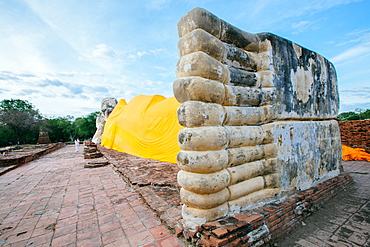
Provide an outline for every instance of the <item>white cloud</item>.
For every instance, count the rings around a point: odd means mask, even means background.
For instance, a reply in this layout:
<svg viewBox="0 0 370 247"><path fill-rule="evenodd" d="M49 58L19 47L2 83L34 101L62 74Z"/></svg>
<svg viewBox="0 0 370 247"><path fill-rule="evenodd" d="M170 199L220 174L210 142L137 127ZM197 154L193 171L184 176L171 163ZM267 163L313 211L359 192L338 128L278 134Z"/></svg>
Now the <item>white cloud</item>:
<svg viewBox="0 0 370 247"><path fill-rule="evenodd" d="M294 34L302 32L312 27L316 22L312 21L301 21L297 23L293 23L292 25L292 29L296 31L293 31Z"/></svg>
<svg viewBox="0 0 370 247"><path fill-rule="evenodd" d="M144 56L148 56L153 55L157 56L166 51L163 49L157 48L159 49L152 49L147 51L127 52L125 53L129 53L126 56L133 59L138 58L140 58Z"/></svg>
<svg viewBox="0 0 370 247"><path fill-rule="evenodd" d="M334 57L330 59L333 62L339 64L337 65L342 65L350 62L353 60L359 60L360 58L364 58L370 56L370 42L365 42L367 43L360 44L350 48L341 53Z"/></svg>
<svg viewBox="0 0 370 247"><path fill-rule="evenodd" d="M2 49L0 59L0 68L7 70L27 70L37 72L44 73L51 70L50 62L43 54L40 49L42 42L42 37L28 32L22 33L9 33L4 36L2 34L2 38L0 41L0 47L7 49Z"/></svg>
<svg viewBox="0 0 370 247"><path fill-rule="evenodd" d="M136 53L137 57L139 57L139 58L145 55L148 55L149 53L145 51L140 51Z"/></svg>
<svg viewBox="0 0 370 247"><path fill-rule="evenodd" d="M146 80L145 80L144 84L148 86L157 86L162 85L165 83L161 81Z"/></svg>
<svg viewBox="0 0 370 247"><path fill-rule="evenodd" d="M168 68L167 68L160 66L154 66L152 67L159 70L168 71Z"/></svg>
<svg viewBox="0 0 370 247"><path fill-rule="evenodd" d="M346 90L342 90L340 91L340 95L341 105L345 106L347 107L342 107L341 111L344 111L349 110L348 107L353 107L353 109L362 105L362 106L366 105L370 106L370 87L358 87L360 88Z"/></svg>
<svg viewBox="0 0 370 247"><path fill-rule="evenodd" d="M105 44L100 44L98 45L97 45L91 50L83 55L81 55L77 58L82 61L86 61L101 68L106 72L111 73L115 73L123 68L125 64L119 53L112 48Z"/></svg>
<svg viewBox="0 0 370 247"><path fill-rule="evenodd" d="M120 99L125 99L127 103L136 96L138 95L138 94L130 90L129 91L125 91Z"/></svg>
<svg viewBox="0 0 370 247"><path fill-rule="evenodd" d="M95 50L92 51L92 57L96 58L111 59L116 57L116 54L114 50L110 47L105 44L101 44L97 45Z"/></svg>

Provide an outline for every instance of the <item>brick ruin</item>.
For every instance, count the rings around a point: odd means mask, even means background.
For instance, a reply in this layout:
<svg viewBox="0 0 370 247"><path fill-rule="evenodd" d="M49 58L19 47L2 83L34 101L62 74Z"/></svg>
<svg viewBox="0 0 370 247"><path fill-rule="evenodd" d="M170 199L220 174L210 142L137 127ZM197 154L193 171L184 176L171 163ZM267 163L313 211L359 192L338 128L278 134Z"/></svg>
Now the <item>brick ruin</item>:
<svg viewBox="0 0 370 247"><path fill-rule="evenodd" d="M353 148L361 148L366 150L366 152L370 153L370 120L355 120L351 121L338 121L340 129L342 144L345 145L349 146Z"/></svg>
<svg viewBox="0 0 370 247"><path fill-rule="evenodd" d="M307 189L331 178L338 176L341 170L341 144L338 123L334 119L338 113L339 99L335 68L329 61L316 53L285 39L270 33L249 34L220 19L204 9L196 8L183 17L178 23L179 41L178 47L180 55L176 73L178 79L173 84L174 95L181 104L178 110L178 118L181 125L185 127L179 134L179 145L182 150L177 157L178 165L181 170L178 174L178 181L181 187L180 196L183 203L183 223L186 229L195 229L202 224L224 217L231 216L269 201L278 199Z"/></svg>

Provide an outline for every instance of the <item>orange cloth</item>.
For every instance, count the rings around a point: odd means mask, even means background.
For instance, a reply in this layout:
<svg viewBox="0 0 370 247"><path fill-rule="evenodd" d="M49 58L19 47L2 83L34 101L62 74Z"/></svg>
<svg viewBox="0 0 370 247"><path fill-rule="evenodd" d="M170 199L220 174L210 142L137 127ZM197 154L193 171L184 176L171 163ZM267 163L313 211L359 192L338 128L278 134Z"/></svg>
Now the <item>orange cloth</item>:
<svg viewBox="0 0 370 247"><path fill-rule="evenodd" d="M366 152L365 153L365 149L357 148L353 148L343 145L342 146L342 157L343 161L349 161L353 160L360 161L369 161L370 163L370 154Z"/></svg>
<svg viewBox="0 0 370 247"><path fill-rule="evenodd" d="M181 150L178 145L178 133L183 127L179 125L177 115L177 109L180 104L174 97L168 98L158 95L139 95L134 98L127 104L125 100L121 99L116 106L110 115L105 124L101 145L111 149L148 159L153 159L166 162L175 163L177 154Z"/></svg>

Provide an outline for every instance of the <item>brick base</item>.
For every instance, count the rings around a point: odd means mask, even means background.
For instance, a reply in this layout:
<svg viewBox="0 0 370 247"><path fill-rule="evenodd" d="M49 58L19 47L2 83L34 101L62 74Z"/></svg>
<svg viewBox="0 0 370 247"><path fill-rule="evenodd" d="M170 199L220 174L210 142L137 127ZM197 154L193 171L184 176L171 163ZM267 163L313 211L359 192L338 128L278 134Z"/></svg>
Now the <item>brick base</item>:
<svg viewBox="0 0 370 247"><path fill-rule="evenodd" d="M193 246L252 246L260 246L269 243L270 241L281 237L292 229L298 223L318 209L338 192L353 181L349 173L343 173L336 177L319 184L309 189L300 192L295 195L288 198L280 203L273 203L267 204L260 208L237 215L206 223L199 227L196 232L184 231L184 235L188 241L192 242Z"/></svg>

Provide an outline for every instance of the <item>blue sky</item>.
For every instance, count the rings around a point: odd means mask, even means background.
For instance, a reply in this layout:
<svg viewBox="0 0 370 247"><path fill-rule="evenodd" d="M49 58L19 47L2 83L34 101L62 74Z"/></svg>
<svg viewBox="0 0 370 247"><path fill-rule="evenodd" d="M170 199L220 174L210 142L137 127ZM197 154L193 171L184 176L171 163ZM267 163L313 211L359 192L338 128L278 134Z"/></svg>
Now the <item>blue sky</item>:
<svg viewBox="0 0 370 247"><path fill-rule="evenodd" d="M320 54L333 62L337 70L341 102L341 112L359 108L366 109L370 108L370 0L262 0L254 1L188 0L181 1L161 0L139 0L135 1L119 0L96 1L92 0L0 0L0 100L13 98L27 100L33 104L46 116L81 116L99 110L101 100L106 97L129 100L138 95L160 94L168 97L172 96L172 82L176 80L175 69L178 58L177 47L177 21L194 7L204 8L242 30L253 33L270 32L288 39Z"/></svg>

